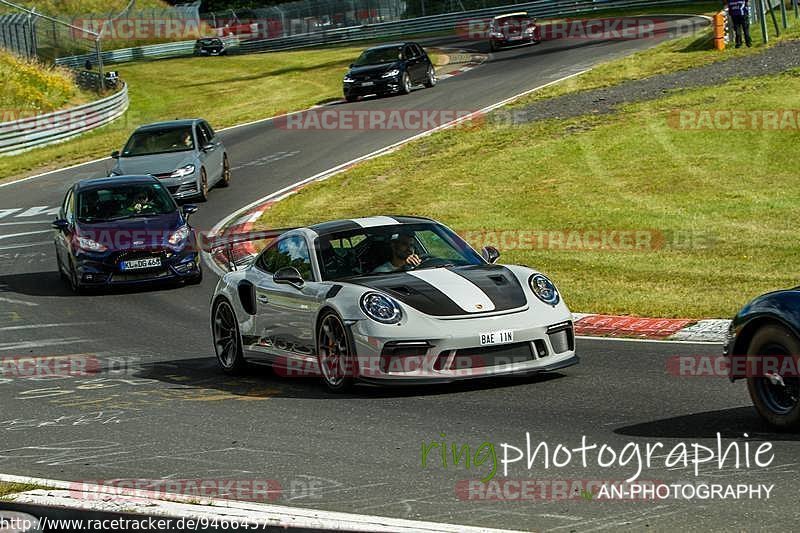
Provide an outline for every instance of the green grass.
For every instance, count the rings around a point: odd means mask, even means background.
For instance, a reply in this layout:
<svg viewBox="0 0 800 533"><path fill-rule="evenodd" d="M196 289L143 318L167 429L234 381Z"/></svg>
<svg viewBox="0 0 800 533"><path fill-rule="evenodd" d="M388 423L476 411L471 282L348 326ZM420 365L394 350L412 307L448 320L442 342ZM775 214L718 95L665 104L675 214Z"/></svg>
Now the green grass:
<svg viewBox="0 0 800 533"><path fill-rule="evenodd" d="M144 123L181 117L204 116L216 129L299 109L341 97L341 78L347 67L361 51L361 47L340 47L311 51L299 51L210 58L190 58L122 64L115 68L129 85L131 104L126 116L112 124L68 142L12 156L0 157L0 178L18 177L53 168L57 168L103 156L120 147L134 128Z"/></svg>
<svg viewBox="0 0 800 533"><path fill-rule="evenodd" d="M37 12L46 14L55 17L63 17L96 13L99 14L118 13L127 6L129 0L37 0L28 2L14 2L29 8L35 8ZM169 7L168 3L161 0L137 0L134 6L136 10ZM19 11L7 6L0 4L0 14L10 12L15 13Z"/></svg>
<svg viewBox="0 0 800 533"><path fill-rule="evenodd" d="M321 183L311 185L267 211L259 223L260 227L283 227L345 217L408 213L434 217L458 230L520 231L531 230L642 230L663 236L668 244L643 251L604 251L533 249L504 250L501 262L528 264L553 276L572 310L648 316L730 317L747 299L764 291L797 285L797 228L800 224L800 191L797 187L797 131L740 130L732 131L690 131L669 126L672 110L763 110L800 109L800 71L778 76L731 82L723 86L692 90L655 101L627 106L621 113L610 116L548 121L518 126L487 123L477 128L446 131L417 141L392 154L365 163Z"/></svg>
<svg viewBox="0 0 800 533"><path fill-rule="evenodd" d="M0 482L0 499L4 499L11 495L32 490L46 488L35 484Z"/></svg>
<svg viewBox="0 0 800 533"><path fill-rule="evenodd" d="M69 72L64 69L48 67L33 61L27 61L0 49L0 78L4 81L0 85L0 113L10 116L0 118L0 122L18 118L20 112L47 112L82 103L91 99L91 95L86 94L78 88Z"/></svg>
<svg viewBox="0 0 800 533"><path fill-rule="evenodd" d="M524 106L533 101L555 97L574 92L612 86L628 81L700 66L727 59L760 53L765 48L786 40L800 38L800 24L790 11L789 19L790 27L779 39L775 37L774 28L770 19L768 27L769 43L763 45L763 35L758 24L750 26L754 47L735 49L731 43L724 51L713 50L712 29L704 30L696 34L668 41L646 50L612 61L599 65L588 72L555 85L546 88L516 102L515 107ZM693 6L692 12L702 12Z"/></svg>

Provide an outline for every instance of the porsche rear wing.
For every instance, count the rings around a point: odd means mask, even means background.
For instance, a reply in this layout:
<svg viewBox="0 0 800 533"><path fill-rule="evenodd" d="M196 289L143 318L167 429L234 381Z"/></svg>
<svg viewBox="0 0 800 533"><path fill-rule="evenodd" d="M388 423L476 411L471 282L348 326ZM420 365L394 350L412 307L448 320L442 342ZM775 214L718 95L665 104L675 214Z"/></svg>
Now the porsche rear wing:
<svg viewBox="0 0 800 533"><path fill-rule="evenodd" d="M283 228L270 230L223 234L204 239L203 250L210 254L215 262L229 272L249 265L264 247L268 246L272 240L287 232L298 228ZM254 243L261 243L260 246Z"/></svg>

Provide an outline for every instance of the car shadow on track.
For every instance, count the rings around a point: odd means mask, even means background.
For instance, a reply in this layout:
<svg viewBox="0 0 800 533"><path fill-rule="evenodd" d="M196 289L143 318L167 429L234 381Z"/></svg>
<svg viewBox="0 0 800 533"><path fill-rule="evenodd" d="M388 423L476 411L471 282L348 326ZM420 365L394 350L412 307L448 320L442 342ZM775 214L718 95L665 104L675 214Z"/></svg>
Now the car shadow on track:
<svg viewBox="0 0 800 533"><path fill-rule="evenodd" d="M190 358L141 365L132 373L132 377L155 380L182 387L216 390L220 393L255 398L277 397L283 398L330 399L355 399L398 398L465 393L473 391L530 385L567 377L557 372L534 374L530 376L514 376L473 380L441 384L417 386L388 386L382 387L359 384L348 393L332 393L326 390L319 378L314 376L298 377L287 377L278 375L269 366L250 363L242 376L230 376L220 370L214 358Z"/></svg>
<svg viewBox="0 0 800 533"><path fill-rule="evenodd" d="M95 296L103 296L123 294L132 294L179 289L184 286L179 282L170 282L154 283L124 287L116 287L100 290L87 290L86 294L78 296L61 280L58 272L54 271L40 272L4 275L0 275L0 296L4 293L38 297L46 296L71 297L79 298Z"/></svg>
<svg viewBox="0 0 800 533"><path fill-rule="evenodd" d="M616 429L613 433L629 436L656 438L671 438L690 439L715 438L718 432L722 438L732 439L741 438L746 432L751 440L782 441L800 441L800 434L777 432L759 417L754 408L748 406L691 414L632 425Z"/></svg>

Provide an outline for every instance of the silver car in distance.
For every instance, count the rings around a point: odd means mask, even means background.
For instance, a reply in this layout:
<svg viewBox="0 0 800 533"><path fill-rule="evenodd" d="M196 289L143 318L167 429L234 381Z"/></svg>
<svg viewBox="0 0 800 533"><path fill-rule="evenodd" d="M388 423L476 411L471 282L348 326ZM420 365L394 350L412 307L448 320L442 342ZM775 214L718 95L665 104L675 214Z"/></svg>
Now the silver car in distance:
<svg viewBox="0 0 800 533"><path fill-rule="evenodd" d="M342 391L359 381L377 384L411 384L449 382L454 380L524 374L564 368L579 362L575 352L572 316L553 283L545 275L525 266L493 264L500 253L488 246L478 253L446 226L427 218L377 216L329 222L287 230L274 239L245 269L228 272L219 282L212 297L211 325L217 360L224 371L234 374L244 370L246 359L271 365L277 374L289 377L319 376L331 391Z"/></svg>

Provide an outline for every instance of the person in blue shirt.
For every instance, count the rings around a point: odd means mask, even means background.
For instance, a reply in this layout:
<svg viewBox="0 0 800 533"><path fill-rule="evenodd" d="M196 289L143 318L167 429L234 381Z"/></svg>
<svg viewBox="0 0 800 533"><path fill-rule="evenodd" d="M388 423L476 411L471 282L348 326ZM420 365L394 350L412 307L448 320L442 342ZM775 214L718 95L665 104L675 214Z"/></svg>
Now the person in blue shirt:
<svg viewBox="0 0 800 533"><path fill-rule="evenodd" d="M735 48L740 48L742 45L742 34L744 34L744 40L747 47L751 47L752 43L749 27L749 0L727 0L729 14L732 20L735 37Z"/></svg>

